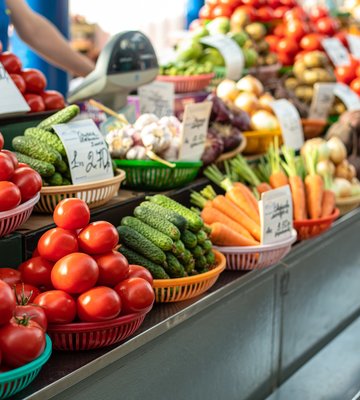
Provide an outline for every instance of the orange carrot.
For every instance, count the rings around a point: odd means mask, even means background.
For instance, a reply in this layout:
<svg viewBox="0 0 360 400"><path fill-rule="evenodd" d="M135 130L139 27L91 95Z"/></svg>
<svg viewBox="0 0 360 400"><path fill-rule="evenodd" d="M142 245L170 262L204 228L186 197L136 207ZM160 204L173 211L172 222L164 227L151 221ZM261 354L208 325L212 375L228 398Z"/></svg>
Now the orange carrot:
<svg viewBox="0 0 360 400"><path fill-rule="evenodd" d="M322 203L322 210L321 217L326 217L332 215L334 211L335 207L335 193L331 190L324 190L323 198Z"/></svg>
<svg viewBox="0 0 360 400"><path fill-rule="evenodd" d="M205 223L209 225L213 223L218 222L222 223L228 226L235 231L239 233L243 236L255 242L253 238L247 230L240 224L236 222L223 213L217 209L212 207L206 207L201 211L201 216Z"/></svg>
<svg viewBox="0 0 360 400"><path fill-rule="evenodd" d="M270 165L271 173L269 180L271 187L274 189L287 185L289 183L286 175L281 167L280 161L279 148L279 141L277 136L275 136L274 141L269 147L268 153L268 157Z"/></svg>
<svg viewBox="0 0 360 400"><path fill-rule="evenodd" d="M234 186L233 188L228 191L227 191L225 196L234 203L240 208L253 220L257 223L260 224L260 220L259 216L254 209L252 204L249 203L249 199L248 198L244 193L242 189Z"/></svg>
<svg viewBox="0 0 360 400"><path fill-rule="evenodd" d="M289 182L292 196L294 220L296 221L303 220L307 219L306 205L305 190L303 182L301 176L293 176L289 178Z"/></svg>
<svg viewBox="0 0 360 400"><path fill-rule="evenodd" d="M259 215L259 207L258 202L251 190L245 185L243 183L239 182L235 182L234 185L234 187L236 187L240 189L244 194L245 197L247 198L249 203L253 208L257 215Z"/></svg>
<svg viewBox="0 0 360 400"><path fill-rule="evenodd" d="M305 154L306 162L306 167L308 174L305 178L305 182L306 198L308 214L311 219L317 219L321 217L322 211L322 207L324 188L324 182L322 177L316 173L316 168L318 156L318 150L313 151L309 151Z"/></svg>
<svg viewBox="0 0 360 400"><path fill-rule="evenodd" d="M243 236L226 225L220 222L216 222L211 225L211 231L210 238L212 242L216 245L223 246L254 246L258 244L258 243L248 239Z"/></svg>
<svg viewBox="0 0 360 400"><path fill-rule="evenodd" d="M285 173L281 170L282 171L275 172L270 175L269 179L271 187L274 189L284 186L290 183Z"/></svg>
<svg viewBox="0 0 360 400"><path fill-rule="evenodd" d="M260 225L253 220L239 207L229 199L222 195L218 195L212 202L213 207L217 209L227 216L241 225L251 234L254 239L260 241L261 237L261 232Z"/></svg>
<svg viewBox="0 0 360 400"><path fill-rule="evenodd" d="M266 192L272 189L272 188L268 183L264 182L263 182L258 185L257 186L256 188L259 194Z"/></svg>

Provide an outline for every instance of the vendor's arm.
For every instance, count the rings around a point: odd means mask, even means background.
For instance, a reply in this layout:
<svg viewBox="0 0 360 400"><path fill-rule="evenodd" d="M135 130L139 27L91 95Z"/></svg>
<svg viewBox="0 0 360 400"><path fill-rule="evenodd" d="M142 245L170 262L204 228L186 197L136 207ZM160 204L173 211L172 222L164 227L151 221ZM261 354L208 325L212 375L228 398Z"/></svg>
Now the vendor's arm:
<svg viewBox="0 0 360 400"><path fill-rule="evenodd" d="M94 68L94 64L86 57L74 51L69 44L53 24L43 17L31 10L24 0L5 0L10 11L11 20L20 38L41 55L50 62L59 67L75 75L81 76L85 76L91 72Z"/></svg>

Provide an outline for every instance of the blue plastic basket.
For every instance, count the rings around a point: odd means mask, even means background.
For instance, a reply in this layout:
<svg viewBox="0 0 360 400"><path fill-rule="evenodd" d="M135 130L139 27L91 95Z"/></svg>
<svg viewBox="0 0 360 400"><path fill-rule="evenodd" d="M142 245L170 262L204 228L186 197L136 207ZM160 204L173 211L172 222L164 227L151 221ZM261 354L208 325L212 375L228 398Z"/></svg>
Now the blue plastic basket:
<svg viewBox="0 0 360 400"><path fill-rule="evenodd" d="M47 362L51 355L52 351L52 344L51 340L47 334L46 337L46 346L44 352L36 359L29 363L25 365L10 371L2 373L0 373L0 400L5 399L10 397L19 392L29 385L36 377L39 373L44 364Z"/></svg>

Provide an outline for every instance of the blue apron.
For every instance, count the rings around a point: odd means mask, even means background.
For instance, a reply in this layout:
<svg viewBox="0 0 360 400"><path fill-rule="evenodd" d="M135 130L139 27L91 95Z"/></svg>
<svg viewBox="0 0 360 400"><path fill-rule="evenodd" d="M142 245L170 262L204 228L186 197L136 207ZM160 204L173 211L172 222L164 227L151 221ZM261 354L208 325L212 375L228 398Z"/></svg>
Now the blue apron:
<svg viewBox="0 0 360 400"><path fill-rule="evenodd" d="M0 40L2 43L4 51L5 50L7 50L8 46L8 33L9 17L6 12L7 7L6 6L5 0L0 0Z"/></svg>

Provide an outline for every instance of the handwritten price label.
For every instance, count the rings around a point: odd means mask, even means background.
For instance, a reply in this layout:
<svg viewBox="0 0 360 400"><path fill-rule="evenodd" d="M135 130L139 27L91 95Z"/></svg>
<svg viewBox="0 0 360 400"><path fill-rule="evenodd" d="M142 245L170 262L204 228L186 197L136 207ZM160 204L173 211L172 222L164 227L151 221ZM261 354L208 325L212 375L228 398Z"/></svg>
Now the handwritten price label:
<svg viewBox="0 0 360 400"><path fill-rule="evenodd" d="M262 244L270 244L285 240L291 237L293 226L293 221L292 200L289 185L263 193L259 204L261 227L262 230L261 239Z"/></svg>
<svg viewBox="0 0 360 400"><path fill-rule="evenodd" d="M351 53L355 58L360 59L360 36L356 35L349 34L348 36L347 34L347 40L350 50Z"/></svg>
<svg viewBox="0 0 360 400"><path fill-rule="evenodd" d="M186 104L185 109L183 123L182 139L179 154L179 160L186 161L199 161L204 151L207 133L210 114L212 106L212 102L201 102L203 103Z"/></svg>
<svg viewBox="0 0 360 400"><path fill-rule="evenodd" d="M114 177L111 158L105 141L101 133L94 122L90 119L52 126L64 145L69 163L72 180L73 184L78 184L92 182L111 178Z"/></svg>
<svg viewBox="0 0 360 400"><path fill-rule="evenodd" d="M335 38L325 38L327 39L323 39L321 43L325 50L327 54L335 66L345 66L350 64L350 59L349 54L347 50L343 44L341 43L339 39Z"/></svg>
<svg viewBox="0 0 360 400"><path fill-rule="evenodd" d="M335 95L334 96L334 92L335 84L329 83L316 83L314 86L314 93L309 113L309 119L322 119L326 120L329 114L331 108L333 104Z"/></svg>
<svg viewBox="0 0 360 400"><path fill-rule="evenodd" d="M342 83L338 83L335 85L334 92L335 96L337 96L344 104L348 111L356 110L360 110L360 100L359 96L346 85Z"/></svg>
<svg viewBox="0 0 360 400"><path fill-rule="evenodd" d="M138 90L140 106L140 114L148 113L152 113L159 117L168 116L174 115L174 103L175 99L174 88L174 84L165 82L153 82L147 85L141 86Z"/></svg>

